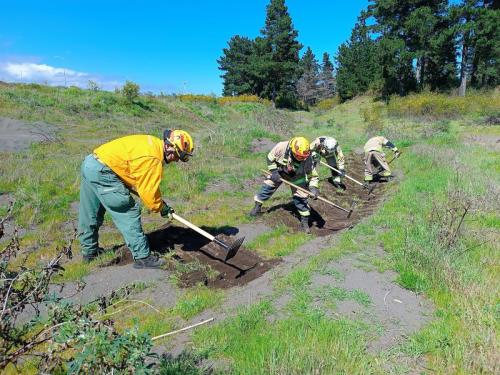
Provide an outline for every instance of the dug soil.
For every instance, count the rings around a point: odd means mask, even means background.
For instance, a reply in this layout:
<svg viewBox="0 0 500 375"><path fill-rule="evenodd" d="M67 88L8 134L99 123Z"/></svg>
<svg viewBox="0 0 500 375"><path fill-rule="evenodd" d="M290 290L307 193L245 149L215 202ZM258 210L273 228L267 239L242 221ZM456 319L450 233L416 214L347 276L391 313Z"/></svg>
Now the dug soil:
<svg viewBox="0 0 500 375"><path fill-rule="evenodd" d="M148 234L148 239L152 250L161 254L172 254L172 260L169 265L169 270L176 272L183 269L178 276L178 284L182 287L189 287L199 284L217 288L228 288L243 285L259 277L279 263L279 259L265 260L255 253L246 249L242 245L234 257L224 262L226 252L223 248L195 232L189 229L170 224ZM238 237L227 234L236 232L237 228L227 228L217 229L206 227L201 228L214 235L225 243L231 244ZM125 265L133 262L129 249L124 246L117 250L117 258L107 264Z"/></svg>
<svg viewBox="0 0 500 375"><path fill-rule="evenodd" d="M227 288L243 285L259 277L280 263L280 259L264 259L254 252L247 250L243 245L235 257L225 262L225 250L192 230L172 224L170 224L148 234L151 249L161 254L170 254L170 271L177 275L179 286L188 287L200 284L217 288ZM363 218L371 214L377 207L387 188L386 183L377 183L375 188L369 195L367 189L346 179L347 190L341 192L325 180L321 185L322 196L347 209L354 208L353 212L348 219L347 213L320 201L311 201L312 212L311 221L312 236L326 236L340 230L352 227ZM270 207L257 219L255 225L265 225L270 228L283 224L295 231L300 231L300 223L292 202ZM227 226L220 228L201 227L229 245L236 240L239 229ZM354 155L347 158L348 172L351 177L362 181L364 167L361 155ZM124 246L117 250L117 258L108 264L123 265L132 263L130 251Z"/></svg>
<svg viewBox="0 0 500 375"><path fill-rule="evenodd" d="M349 210L353 208L352 214L348 217L348 213L341 210L319 200L309 200L311 208L311 217L310 222L312 235L325 236L346 228L352 227L363 218L370 215L374 212L387 189L387 183L381 181L375 184L374 188L369 194L369 190L345 178L346 190L337 189L325 179L320 182L321 196L329 200L339 206ZM262 220L271 225L283 224L295 231L301 231L300 219L294 205L290 193L290 203L269 207L262 216ZM349 176L363 183L364 162L361 154L350 154L346 159L347 172ZM289 189L284 184L279 189ZM320 165L321 169L329 169L325 166Z"/></svg>

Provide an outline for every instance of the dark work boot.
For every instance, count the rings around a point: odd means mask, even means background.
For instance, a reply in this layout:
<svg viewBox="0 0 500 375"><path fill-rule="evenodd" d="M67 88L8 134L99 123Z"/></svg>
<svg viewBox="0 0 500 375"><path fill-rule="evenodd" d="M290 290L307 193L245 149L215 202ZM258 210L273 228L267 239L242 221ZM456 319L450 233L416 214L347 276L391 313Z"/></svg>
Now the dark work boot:
<svg viewBox="0 0 500 375"><path fill-rule="evenodd" d="M105 251L102 247L98 247L97 251L95 253L87 255L82 255L83 261L85 263L89 263L96 259L99 255L103 254Z"/></svg>
<svg viewBox="0 0 500 375"><path fill-rule="evenodd" d="M255 202L255 205L251 211L250 210L249 216L255 217L262 213L261 212L262 203L259 202Z"/></svg>
<svg viewBox="0 0 500 375"><path fill-rule="evenodd" d="M148 257L140 259L136 259L135 258L133 267L137 269L154 269L159 268L166 263L164 259L160 259L158 256L151 254Z"/></svg>
<svg viewBox="0 0 500 375"><path fill-rule="evenodd" d="M310 234L311 232L309 225L309 216L302 216L301 219L301 227L303 231L307 234Z"/></svg>

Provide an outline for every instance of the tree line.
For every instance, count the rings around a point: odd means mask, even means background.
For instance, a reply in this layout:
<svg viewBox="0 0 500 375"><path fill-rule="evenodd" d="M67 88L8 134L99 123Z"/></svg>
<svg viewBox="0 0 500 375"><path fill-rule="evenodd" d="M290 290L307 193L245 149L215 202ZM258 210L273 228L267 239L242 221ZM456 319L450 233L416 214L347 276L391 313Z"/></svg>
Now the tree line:
<svg viewBox="0 0 500 375"><path fill-rule="evenodd" d="M500 0L464 0L452 4L446 0L370 0L368 7L361 12L348 40L340 46L335 57L336 67L332 64L329 54L325 52L320 64L309 46L299 58L302 47L284 0L271 0L267 7L265 24L258 37L253 40L243 36L236 35L231 38L218 61L223 80L223 96L250 94L271 100L279 107L297 107L314 105L320 100L337 95L343 101L368 91L376 92L385 98L395 94L402 95L421 90L446 91L457 89L460 95L464 95L467 87L479 89L495 87L499 82L500 31Z"/></svg>

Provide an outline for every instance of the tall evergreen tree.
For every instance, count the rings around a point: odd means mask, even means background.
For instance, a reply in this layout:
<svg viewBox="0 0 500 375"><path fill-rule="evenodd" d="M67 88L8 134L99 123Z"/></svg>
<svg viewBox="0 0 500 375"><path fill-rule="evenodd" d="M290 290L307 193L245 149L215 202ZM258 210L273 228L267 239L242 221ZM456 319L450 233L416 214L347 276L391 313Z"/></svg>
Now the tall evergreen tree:
<svg viewBox="0 0 500 375"><path fill-rule="evenodd" d="M478 16L476 24L477 25L474 40L474 52L473 67L471 77L471 82L472 86L478 88L487 87L491 88L497 86L500 82L500 1L496 0L484 0L478 10Z"/></svg>
<svg viewBox="0 0 500 375"><path fill-rule="evenodd" d="M333 64L330 60L329 54L326 51L323 55L321 67L319 87L320 90L319 95L319 99L324 99L329 98L334 96L336 92L336 83L334 73L334 68Z"/></svg>
<svg viewBox="0 0 500 375"><path fill-rule="evenodd" d="M465 95L467 85L469 81L475 87L493 87L498 84L499 70L500 42L499 26L500 22L500 11L498 8L498 1L490 0L463 0L460 4L452 7L451 14L455 20L458 36L458 40L460 52L460 80L459 95Z"/></svg>
<svg viewBox="0 0 500 375"><path fill-rule="evenodd" d="M299 64L302 74L296 85L297 93L301 100L308 105L313 105L318 100L319 94L319 65L312 50L308 47Z"/></svg>
<svg viewBox="0 0 500 375"><path fill-rule="evenodd" d="M223 56L218 59L219 69L225 72L221 77L223 80L223 96L230 96L255 93L254 74L251 68L255 49L254 42L247 38L236 35L232 37L228 43L228 48L223 48Z"/></svg>
<svg viewBox="0 0 500 375"><path fill-rule="evenodd" d="M284 0L271 0L267 8L267 14L264 28L261 30L262 38L266 45L263 49L262 65L265 69L266 80L261 95L274 101L279 97L286 97L293 93L296 82L300 75L299 62L299 52L302 46L297 40L298 32L294 29L291 18Z"/></svg>
<svg viewBox="0 0 500 375"><path fill-rule="evenodd" d="M349 41L340 45L336 58L338 67L336 80L337 90L338 94L343 101L351 98L368 90L369 87L380 79L381 73L378 61L378 48L377 44L370 36L370 30L366 23L367 13L362 12L352 31Z"/></svg>

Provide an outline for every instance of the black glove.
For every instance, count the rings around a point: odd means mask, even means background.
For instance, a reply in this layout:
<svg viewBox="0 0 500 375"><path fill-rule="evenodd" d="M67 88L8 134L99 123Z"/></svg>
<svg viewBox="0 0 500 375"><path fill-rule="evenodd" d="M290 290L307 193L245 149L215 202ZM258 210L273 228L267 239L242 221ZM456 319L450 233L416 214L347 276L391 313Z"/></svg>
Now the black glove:
<svg viewBox="0 0 500 375"><path fill-rule="evenodd" d="M271 176L270 174L269 178L275 185L279 185L281 182L281 176L278 170L279 169L274 169L269 172L271 172Z"/></svg>
<svg viewBox="0 0 500 375"><path fill-rule="evenodd" d="M320 193L319 189L315 187L310 187L310 192L314 195L310 196L312 197L312 199L316 200L318 197Z"/></svg>
<svg viewBox="0 0 500 375"><path fill-rule="evenodd" d="M173 218L172 214L175 212L174 209L170 206L164 201L163 200L163 205L160 212L161 216L161 217L171 219Z"/></svg>
<svg viewBox="0 0 500 375"><path fill-rule="evenodd" d="M337 170L339 171L338 173L340 177L343 177L341 178L345 177L345 171L346 170L342 169Z"/></svg>

